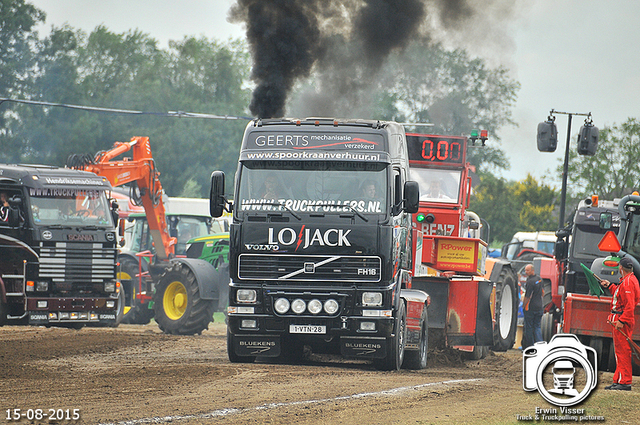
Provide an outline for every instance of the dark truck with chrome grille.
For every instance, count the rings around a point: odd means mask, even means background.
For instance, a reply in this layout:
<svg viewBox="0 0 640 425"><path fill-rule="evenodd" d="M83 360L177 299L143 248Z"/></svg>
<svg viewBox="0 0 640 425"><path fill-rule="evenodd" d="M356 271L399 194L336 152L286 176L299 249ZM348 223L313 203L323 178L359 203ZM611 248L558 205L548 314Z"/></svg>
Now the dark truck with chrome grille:
<svg viewBox="0 0 640 425"><path fill-rule="evenodd" d="M294 361L302 356L305 346L316 352L340 354L348 358L372 359L378 369L395 370L403 366L417 369L426 367L428 294L410 289L413 264L411 214L418 210L418 183L408 181L409 167L404 127L396 123L365 120L296 119L273 119L250 121L244 135L236 178L233 205L224 197L224 173L217 171L212 174L211 197L211 215L218 218L225 210L234 212L230 231L230 283L228 317L228 357L233 362L250 362L262 356Z"/></svg>
<svg viewBox="0 0 640 425"><path fill-rule="evenodd" d="M12 165L0 164L0 236L0 324L25 324L81 328L85 325L116 326L122 314L121 292L116 278L117 268L117 239L115 231L116 206L109 203L106 195L112 188L107 180L92 173L41 165Z"/></svg>

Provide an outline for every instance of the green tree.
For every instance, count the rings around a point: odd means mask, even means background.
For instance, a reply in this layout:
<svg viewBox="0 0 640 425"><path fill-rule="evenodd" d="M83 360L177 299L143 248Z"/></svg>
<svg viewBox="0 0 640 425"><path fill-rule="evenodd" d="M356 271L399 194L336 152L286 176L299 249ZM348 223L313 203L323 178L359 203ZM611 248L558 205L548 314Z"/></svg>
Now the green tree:
<svg viewBox="0 0 640 425"><path fill-rule="evenodd" d="M23 0L0 0L0 97L20 97L24 95L26 86L29 81L29 77L34 71L33 63L34 52L37 48L37 34L33 29L38 23L44 21L45 17L44 12L27 3ZM0 151L12 156L21 149L12 140L11 133L7 126L7 119L12 115L16 105L0 102Z"/></svg>
<svg viewBox="0 0 640 425"><path fill-rule="evenodd" d="M32 66L32 47L37 39L37 34L32 30L39 22L43 22L45 18L45 13L23 0L0 0L0 97L5 97L15 93L19 93L25 82L25 75Z"/></svg>
<svg viewBox="0 0 640 425"><path fill-rule="evenodd" d="M555 210L558 198L558 194L556 190L547 184L539 183L530 175L520 181L509 181L489 173L481 173L480 178L480 183L472 196L470 208L491 225L491 241L508 242L517 231L533 231L552 230L557 227L557 214Z"/></svg>
<svg viewBox="0 0 640 425"><path fill-rule="evenodd" d="M601 129L599 135L599 142L597 151L594 156L579 156L576 149L570 149L568 175L568 190L574 198L580 199L593 194L597 195L602 199L613 200L640 189L640 148L640 120L636 118L628 118L626 122ZM557 169L562 170L562 165Z"/></svg>
<svg viewBox="0 0 640 425"><path fill-rule="evenodd" d="M158 49L156 40L137 31L115 34L101 25L88 35L70 27L54 28L49 36L39 42L35 68L39 71L30 73L29 97L49 102L148 111L152 114L136 115L90 112L65 108L18 105L10 117L5 136L6 144L14 149L0 151L0 162L43 163L62 166L70 154L94 154L99 151L110 149L115 141L126 142L134 136L148 136L163 186L171 197L187 190L191 196L206 196L211 172L218 168L231 175L236 170L239 146L246 120L181 119L161 117L153 112L184 111L236 116L245 115L250 93L243 85L249 75L249 59L244 43L232 40L223 43L203 38L186 38L180 41L172 41L168 49Z"/></svg>

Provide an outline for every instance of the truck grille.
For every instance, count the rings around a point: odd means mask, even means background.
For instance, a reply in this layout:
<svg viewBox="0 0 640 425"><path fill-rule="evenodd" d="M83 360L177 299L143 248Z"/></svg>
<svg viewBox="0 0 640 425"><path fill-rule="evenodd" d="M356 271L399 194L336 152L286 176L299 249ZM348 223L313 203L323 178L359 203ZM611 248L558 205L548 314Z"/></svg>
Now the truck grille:
<svg viewBox="0 0 640 425"><path fill-rule="evenodd" d="M53 246L46 246L41 243L40 250L40 259L39 276L43 278L51 278L53 282L102 283L116 278L116 256L117 252L115 248L107 248L101 243L72 243L58 242Z"/></svg>
<svg viewBox="0 0 640 425"><path fill-rule="evenodd" d="M330 256L324 255L310 256L288 255L240 254L239 259L239 278L245 280L311 281L336 282L379 282L381 278L381 258L373 256Z"/></svg>

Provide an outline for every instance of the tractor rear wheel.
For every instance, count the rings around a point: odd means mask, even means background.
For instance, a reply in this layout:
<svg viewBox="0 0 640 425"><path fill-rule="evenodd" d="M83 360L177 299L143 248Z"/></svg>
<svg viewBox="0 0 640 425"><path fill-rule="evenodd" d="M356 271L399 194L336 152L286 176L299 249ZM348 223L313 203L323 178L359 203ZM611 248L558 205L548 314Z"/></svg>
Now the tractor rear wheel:
<svg viewBox="0 0 640 425"><path fill-rule="evenodd" d="M162 332L169 334L189 335L198 334L205 330L213 319L213 302L201 298L199 287L196 277L190 268L183 264L177 262L170 265L164 272L159 281L154 296L154 305L155 319Z"/></svg>
<svg viewBox="0 0 640 425"><path fill-rule="evenodd" d="M511 267L503 267L495 284L495 316L494 333L492 350L503 352L513 347L515 340L517 325L518 299L517 286L517 276Z"/></svg>

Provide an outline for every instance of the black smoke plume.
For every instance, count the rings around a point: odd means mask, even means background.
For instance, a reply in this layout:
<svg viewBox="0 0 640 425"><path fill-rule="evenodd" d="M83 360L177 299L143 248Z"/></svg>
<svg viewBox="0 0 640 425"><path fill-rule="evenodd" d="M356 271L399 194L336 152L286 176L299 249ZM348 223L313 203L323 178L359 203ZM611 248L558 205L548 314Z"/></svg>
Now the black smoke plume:
<svg viewBox="0 0 640 425"><path fill-rule="evenodd" d="M473 3L479 1L481 6L501 0L237 0L230 13L230 21L244 23L253 59L252 79L256 85L250 106L253 115L262 118L284 117L287 99L296 82L308 76L314 69L321 75L320 79L330 83L331 90L321 90L314 102L330 105L330 97L341 96L351 102L366 89L367 84L392 52L403 49L412 39L429 36L428 29L438 25L446 30L452 28L461 28L475 12Z"/></svg>

